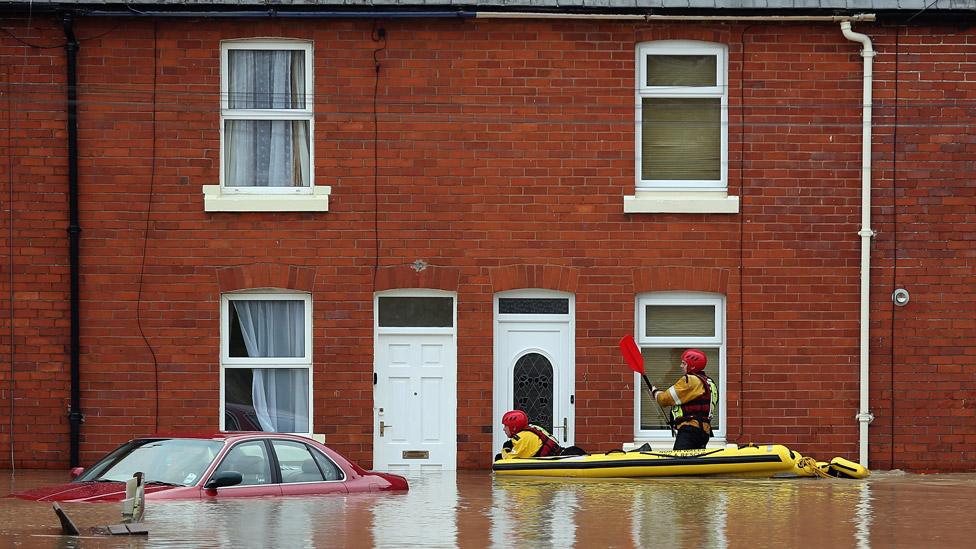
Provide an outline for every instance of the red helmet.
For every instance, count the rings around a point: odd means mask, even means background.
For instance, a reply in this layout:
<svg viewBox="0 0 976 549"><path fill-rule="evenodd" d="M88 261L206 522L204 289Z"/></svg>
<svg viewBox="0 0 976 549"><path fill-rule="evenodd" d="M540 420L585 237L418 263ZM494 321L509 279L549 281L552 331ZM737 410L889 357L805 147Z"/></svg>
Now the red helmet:
<svg viewBox="0 0 976 549"><path fill-rule="evenodd" d="M525 429L529 423L526 413L520 410L514 410L507 412L503 415L502 422L504 426L508 427L511 433L516 433Z"/></svg>
<svg viewBox="0 0 976 549"><path fill-rule="evenodd" d="M705 367L707 363L707 358L704 353L696 349L687 349L681 356L681 361L687 364L687 371L690 373L696 373L702 371Z"/></svg>

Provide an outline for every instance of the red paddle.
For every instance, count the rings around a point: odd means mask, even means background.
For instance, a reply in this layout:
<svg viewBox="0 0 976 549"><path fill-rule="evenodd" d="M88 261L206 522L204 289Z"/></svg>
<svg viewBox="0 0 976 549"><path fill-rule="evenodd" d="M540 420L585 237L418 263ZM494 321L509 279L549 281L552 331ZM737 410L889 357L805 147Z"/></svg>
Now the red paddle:
<svg viewBox="0 0 976 549"><path fill-rule="evenodd" d="M629 334L620 339L619 346L625 360L633 371L640 374L644 381L652 398L658 406L665 418L668 416L654 397L652 388L653 386L645 374L643 357L638 346L633 336ZM673 426L668 421L668 424L674 434Z"/></svg>
<svg viewBox="0 0 976 549"><path fill-rule="evenodd" d="M644 368L643 357L639 349L633 336L628 334L621 339L619 345L624 358L633 371L640 374L645 382L649 391L652 391L652 385L646 376Z"/></svg>

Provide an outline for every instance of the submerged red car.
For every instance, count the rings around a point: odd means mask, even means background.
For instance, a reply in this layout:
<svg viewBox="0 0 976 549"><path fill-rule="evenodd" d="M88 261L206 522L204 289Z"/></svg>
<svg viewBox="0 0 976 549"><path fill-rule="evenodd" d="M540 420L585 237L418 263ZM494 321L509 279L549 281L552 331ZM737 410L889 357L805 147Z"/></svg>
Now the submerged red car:
<svg viewBox="0 0 976 549"><path fill-rule="evenodd" d="M64 484L32 489L7 496L39 501L82 502L120 501L125 498L125 482L137 472L143 473L146 500L230 498L276 496L337 494L360 492L409 490L407 481L403 476L387 473L366 471L323 444L302 436L262 432L172 435L163 435L134 439L114 450L88 470L75 469L76 479Z"/></svg>

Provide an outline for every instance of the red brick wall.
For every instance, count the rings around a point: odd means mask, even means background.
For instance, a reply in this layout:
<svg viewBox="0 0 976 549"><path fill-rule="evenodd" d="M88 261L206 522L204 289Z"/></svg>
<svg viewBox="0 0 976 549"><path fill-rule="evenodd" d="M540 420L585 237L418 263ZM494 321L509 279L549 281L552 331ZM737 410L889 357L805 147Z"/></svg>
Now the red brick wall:
<svg viewBox="0 0 976 549"><path fill-rule="evenodd" d="M634 293L655 287L718 284L728 294L728 437L735 442L779 442L816 457L857 459L861 57L835 24L633 24L628 22L450 21L387 21L378 90L378 174L373 173L374 48L371 21L211 21L78 19L82 254L82 461L86 464L128 437L154 431L218 428L220 288L261 264L269 280L310 277L314 303L314 425L338 451L369 467L372 453L372 315L375 200L380 270L377 290L407 284L458 291L458 466L484 469L491 457L492 293L519 280L554 289L571 283L577 299L577 445L603 451L633 439L633 378L615 348L620 335L633 332ZM876 41L876 107L871 342L872 389L871 465L919 470L970 470L974 462L973 225L971 110L958 101L972 96L975 54L964 53L973 32L926 28L904 31L888 26L857 24ZM5 101L0 101L0 202L15 198L0 222L4 277L0 281L0 404L7 418L13 388L15 460L18 466L67 466L68 333L63 49L26 48L62 43L60 23L37 17L3 24L16 36L0 35ZM315 41L315 182L333 188L329 213L205 213L201 185L218 184L220 39L285 36ZM622 196L634 193L634 46L642 40L705 40L729 44L729 192L742 198L740 215L622 214ZM894 311L888 298L895 284L910 288L911 305ZM420 258L430 264L432 273L412 281L407 265ZM9 420L0 425L0 448L10 446ZM917 394L950 401L936 411Z"/></svg>
<svg viewBox="0 0 976 549"><path fill-rule="evenodd" d="M874 277L874 320L872 324L872 345L878 378L871 378L878 398L873 405L878 418L875 440L888 444L880 446L874 459L898 467L925 470L972 471L976 460L976 319L976 285L973 278L976 273L976 185L973 178L976 156L972 98L976 96L974 34L954 26L902 29L885 37L885 48L899 50L897 65L891 55L881 61L881 68L889 74L897 69L899 76L897 89L889 79L883 92L887 102L897 98L899 110L884 109L884 142L877 163L884 198L879 239L881 272ZM906 307L894 307L889 299L893 288L908 289L912 299Z"/></svg>
<svg viewBox="0 0 976 549"><path fill-rule="evenodd" d="M13 448L19 467L63 467L67 465L69 385L68 364L69 332L69 278L67 236L68 215L66 205L67 174L65 130L65 60L63 48L49 48L64 43L61 29L42 20L33 24L25 19L4 19L3 24L18 40L4 33L0 41L0 151L0 253L3 257L0 273L0 437L4 455L0 460L0 467L10 467L12 423L14 428ZM25 43L44 47L30 48Z"/></svg>

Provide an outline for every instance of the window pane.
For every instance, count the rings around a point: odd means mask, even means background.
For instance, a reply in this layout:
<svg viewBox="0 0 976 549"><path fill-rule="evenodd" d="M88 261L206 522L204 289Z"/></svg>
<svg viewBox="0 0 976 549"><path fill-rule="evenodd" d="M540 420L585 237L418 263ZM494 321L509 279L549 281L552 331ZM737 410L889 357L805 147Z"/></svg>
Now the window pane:
<svg viewBox="0 0 976 549"><path fill-rule="evenodd" d="M645 310L646 337L715 337L715 307L710 305L646 305Z"/></svg>
<svg viewBox="0 0 976 549"><path fill-rule="evenodd" d="M515 365L513 374L514 382L513 392L514 398L514 408L525 411L530 422L539 425L551 433L553 427L552 422L554 414L553 398L554 392L553 381L554 375L553 368L549 360L541 354L535 353L530 353L519 358Z"/></svg>
<svg viewBox="0 0 976 549"><path fill-rule="evenodd" d="M249 368L227 368L224 374L225 401L224 406L224 430L229 431L263 431L253 406L252 390L253 382L253 371Z"/></svg>
<svg viewBox="0 0 976 549"><path fill-rule="evenodd" d="M642 180L721 180L721 102L719 98L642 98Z"/></svg>
<svg viewBox="0 0 976 549"><path fill-rule="evenodd" d="M224 150L225 186L232 187L308 187L310 183L309 126L308 120L225 120Z"/></svg>
<svg viewBox="0 0 976 549"><path fill-rule="evenodd" d="M304 300L230 300L229 331L231 335L230 357L271 358L299 358L305 356L305 327ZM243 346L234 343L243 341Z"/></svg>
<svg viewBox="0 0 976 549"><path fill-rule="evenodd" d="M642 348L642 353L644 360L645 372L649 380L661 389L666 389L672 385L683 375L680 366L680 356L688 348ZM669 410L661 408L650 396L646 386L643 386L640 393L640 430L669 430L665 414ZM722 387L719 375L719 350L715 348L694 347L704 353L708 360L704 373L713 380L718 388ZM721 425L720 410L713 410L712 431L718 430Z"/></svg>
<svg viewBox="0 0 976 549"><path fill-rule="evenodd" d="M243 480L242 485L251 485L270 484L272 480L270 461L267 454L264 442L255 441L238 444L230 450L216 470L214 474L226 471L236 471L242 474Z"/></svg>
<svg viewBox="0 0 976 549"><path fill-rule="evenodd" d="M499 314L569 314L569 300L565 298L499 298Z"/></svg>
<svg viewBox="0 0 976 549"><path fill-rule="evenodd" d="M225 430L305 433L309 433L308 406L308 378L309 372L307 368L225 368Z"/></svg>
<svg viewBox="0 0 976 549"><path fill-rule="evenodd" d="M278 461L283 483L324 481L324 477L308 448L304 444L288 441L274 441L272 442Z"/></svg>
<svg viewBox="0 0 976 549"><path fill-rule="evenodd" d="M378 301L378 321L380 327L453 327L453 297L380 297Z"/></svg>
<svg viewBox="0 0 976 549"><path fill-rule="evenodd" d="M327 481L344 480L344 474L339 466L330 459L319 452L313 449L312 453L321 470L324 474Z"/></svg>
<svg viewBox="0 0 976 549"><path fill-rule="evenodd" d="M305 109L305 52L301 50L249 50L233 49L228 51L228 106L232 109Z"/></svg>
<svg viewBox="0 0 976 549"><path fill-rule="evenodd" d="M647 86L716 86L717 60L716 55L648 55L646 59L647 65Z"/></svg>

